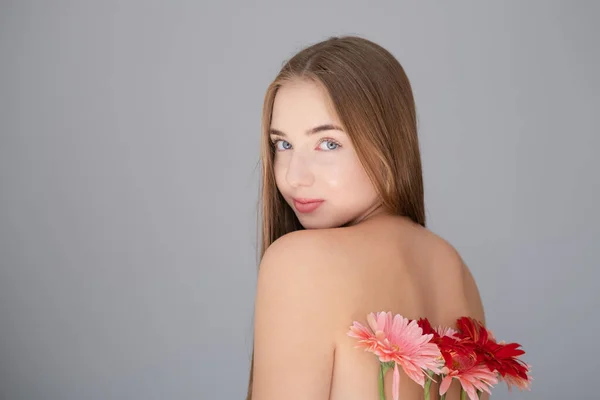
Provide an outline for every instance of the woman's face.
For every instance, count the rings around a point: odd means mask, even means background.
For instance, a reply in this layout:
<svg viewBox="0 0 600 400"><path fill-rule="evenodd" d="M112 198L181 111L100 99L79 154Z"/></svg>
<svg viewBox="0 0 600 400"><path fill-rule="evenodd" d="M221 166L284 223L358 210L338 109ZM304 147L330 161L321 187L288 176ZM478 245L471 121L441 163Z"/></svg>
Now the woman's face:
<svg viewBox="0 0 600 400"><path fill-rule="evenodd" d="M328 106L328 96L325 90L313 82L304 80L296 80L285 84L279 88L275 98L271 123L270 138L275 148L274 169L277 187L300 221L306 229L337 227L358 222L374 210L380 203L380 199L358 158L350 139L342 130L340 122L334 112Z"/></svg>

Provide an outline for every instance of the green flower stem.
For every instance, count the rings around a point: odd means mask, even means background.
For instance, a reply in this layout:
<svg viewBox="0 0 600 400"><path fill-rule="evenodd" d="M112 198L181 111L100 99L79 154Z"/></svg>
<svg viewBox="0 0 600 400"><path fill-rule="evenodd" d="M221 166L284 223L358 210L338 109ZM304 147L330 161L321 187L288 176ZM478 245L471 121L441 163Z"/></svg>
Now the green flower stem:
<svg viewBox="0 0 600 400"><path fill-rule="evenodd" d="M467 396L467 392L461 387L461 400L466 400Z"/></svg>
<svg viewBox="0 0 600 400"><path fill-rule="evenodd" d="M381 400L385 400L384 383L384 364L380 362L379 386L379 399Z"/></svg>
<svg viewBox="0 0 600 400"><path fill-rule="evenodd" d="M425 400L429 400L430 398L430 388L432 381L430 377L429 376L426 380L424 387L424 398Z"/></svg>
<svg viewBox="0 0 600 400"><path fill-rule="evenodd" d="M384 377L387 371L395 366L395 362L391 361L393 362L380 362L379 384L379 396L380 400L385 400L384 381Z"/></svg>
<svg viewBox="0 0 600 400"><path fill-rule="evenodd" d="M439 383L441 387L441 382L442 382L445 376L446 375L441 374L439 376L438 374L439 382ZM440 395L440 400L444 400L446 399L446 395L447 393L442 394L444 395Z"/></svg>

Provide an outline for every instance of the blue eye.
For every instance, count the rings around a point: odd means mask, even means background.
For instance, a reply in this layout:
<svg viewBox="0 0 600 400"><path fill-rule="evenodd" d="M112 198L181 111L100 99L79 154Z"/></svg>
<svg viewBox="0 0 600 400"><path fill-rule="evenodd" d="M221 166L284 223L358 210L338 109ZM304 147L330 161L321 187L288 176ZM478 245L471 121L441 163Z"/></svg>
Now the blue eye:
<svg viewBox="0 0 600 400"><path fill-rule="evenodd" d="M291 148L291 144L289 142L282 140L277 140L273 142L277 150L280 151L286 150L290 148ZM283 148L280 147L279 144L283 144Z"/></svg>
<svg viewBox="0 0 600 400"><path fill-rule="evenodd" d="M322 150L329 151L337 149L340 145L334 141L327 139L325 139L319 144L319 148ZM325 144L325 146L324 147L321 145Z"/></svg>

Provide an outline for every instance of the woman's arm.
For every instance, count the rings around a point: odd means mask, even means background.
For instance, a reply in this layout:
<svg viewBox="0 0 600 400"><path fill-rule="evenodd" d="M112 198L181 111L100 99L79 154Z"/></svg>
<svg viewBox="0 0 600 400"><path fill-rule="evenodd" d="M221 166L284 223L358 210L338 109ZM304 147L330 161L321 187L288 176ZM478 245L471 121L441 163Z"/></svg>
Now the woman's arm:
<svg viewBox="0 0 600 400"><path fill-rule="evenodd" d="M301 231L286 235L272 244L265 253L259 270L255 308L253 400L325 400L329 398L334 355L333 331L335 322L332 297L333 289L327 268L323 268L323 245L313 233Z"/></svg>

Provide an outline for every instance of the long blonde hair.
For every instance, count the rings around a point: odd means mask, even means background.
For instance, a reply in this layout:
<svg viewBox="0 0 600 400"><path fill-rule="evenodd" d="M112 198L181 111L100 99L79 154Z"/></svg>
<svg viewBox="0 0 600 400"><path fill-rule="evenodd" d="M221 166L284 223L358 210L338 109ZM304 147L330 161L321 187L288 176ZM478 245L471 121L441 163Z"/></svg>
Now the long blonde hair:
<svg viewBox="0 0 600 400"><path fill-rule="evenodd" d="M416 223L425 226L424 196L421 161L417 132L416 110L411 86L402 66L390 52L369 40L355 36L333 37L305 48L288 60L268 88L264 100L261 131L261 232L260 259L275 240L289 232L304 229L277 189L273 168L274 149L268 137L274 101L278 88L293 79L307 79L320 85L327 91L332 106L355 148L358 157L379 193L386 210L394 214L408 217ZM254 354L253 349L251 364L247 400L251 400L252 394Z"/></svg>

